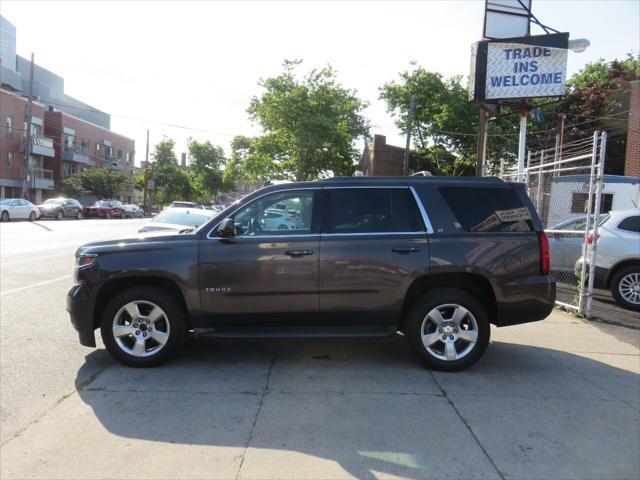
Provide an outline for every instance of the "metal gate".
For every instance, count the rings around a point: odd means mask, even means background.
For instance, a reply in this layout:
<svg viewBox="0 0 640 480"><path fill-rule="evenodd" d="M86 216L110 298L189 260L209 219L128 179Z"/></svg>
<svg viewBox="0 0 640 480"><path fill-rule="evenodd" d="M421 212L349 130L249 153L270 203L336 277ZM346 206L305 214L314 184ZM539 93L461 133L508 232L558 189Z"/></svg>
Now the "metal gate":
<svg viewBox="0 0 640 480"><path fill-rule="evenodd" d="M593 293L593 283L598 233L598 228L607 216L601 212L609 210L602 195L607 133L595 131L593 137L568 143L561 147L557 141L555 148L528 152L527 163L523 173L504 173L501 167L501 178L506 181L520 181L526 184L528 194L541 219L549 240L551 255L551 272L557 283L557 304L590 318Z"/></svg>

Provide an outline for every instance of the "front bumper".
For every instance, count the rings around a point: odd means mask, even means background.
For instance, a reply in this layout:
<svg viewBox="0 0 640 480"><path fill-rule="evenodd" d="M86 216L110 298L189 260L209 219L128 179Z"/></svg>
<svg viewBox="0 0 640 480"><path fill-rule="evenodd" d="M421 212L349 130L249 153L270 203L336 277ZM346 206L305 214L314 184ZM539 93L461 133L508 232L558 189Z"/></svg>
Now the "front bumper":
<svg viewBox="0 0 640 480"><path fill-rule="evenodd" d="M550 275L541 275L522 278L503 286L501 298L498 299L498 314L495 324L500 327L520 324L543 320L549 315L555 306L556 292L556 283Z"/></svg>
<svg viewBox="0 0 640 480"><path fill-rule="evenodd" d="M78 333L81 345L89 347L96 347L94 329L92 301L88 288L82 284L76 284L68 292L67 297L66 308L70 315L71 323Z"/></svg>

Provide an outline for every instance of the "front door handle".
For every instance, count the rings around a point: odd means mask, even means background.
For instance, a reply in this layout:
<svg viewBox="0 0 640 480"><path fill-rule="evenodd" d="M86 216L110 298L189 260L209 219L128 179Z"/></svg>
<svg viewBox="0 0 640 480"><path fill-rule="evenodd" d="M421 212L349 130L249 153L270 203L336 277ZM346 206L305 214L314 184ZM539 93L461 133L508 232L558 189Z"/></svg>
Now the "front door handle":
<svg viewBox="0 0 640 480"><path fill-rule="evenodd" d="M392 248L392 251L396 253L415 253L420 251L420 249L416 247L396 247Z"/></svg>
<svg viewBox="0 0 640 480"><path fill-rule="evenodd" d="M285 251L285 255L296 258L299 257L311 255L314 253L312 250L287 250L289 251Z"/></svg>

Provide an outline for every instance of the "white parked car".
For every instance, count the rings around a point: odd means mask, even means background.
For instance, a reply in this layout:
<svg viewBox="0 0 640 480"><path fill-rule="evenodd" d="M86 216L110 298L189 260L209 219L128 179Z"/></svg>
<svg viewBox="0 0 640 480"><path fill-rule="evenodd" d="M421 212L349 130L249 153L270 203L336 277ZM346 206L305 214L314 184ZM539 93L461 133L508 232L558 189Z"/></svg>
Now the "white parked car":
<svg viewBox="0 0 640 480"><path fill-rule="evenodd" d="M203 209L195 208L171 208L163 211L154 217L151 221L140 228L138 232L167 231L178 231L193 227L196 228L207 222L211 218L215 215L215 212Z"/></svg>
<svg viewBox="0 0 640 480"><path fill-rule="evenodd" d="M40 212L37 206L27 200L16 198L4 199L0 200L0 220L4 222L10 221L12 219L27 219L31 221L37 220L40 216Z"/></svg>
<svg viewBox="0 0 640 480"><path fill-rule="evenodd" d="M288 214L288 212L274 209L267 209L264 214L261 226L267 230L276 230L299 229L302 225L297 215Z"/></svg>
<svg viewBox="0 0 640 480"><path fill-rule="evenodd" d="M610 212L607 220L599 227L598 231L594 280L594 288L610 289L617 303L632 310L640 311L640 207L632 210ZM588 235L587 242L588 258L592 257L590 252L594 239L593 231ZM576 273L581 271L583 260L582 256L577 262L575 267Z"/></svg>

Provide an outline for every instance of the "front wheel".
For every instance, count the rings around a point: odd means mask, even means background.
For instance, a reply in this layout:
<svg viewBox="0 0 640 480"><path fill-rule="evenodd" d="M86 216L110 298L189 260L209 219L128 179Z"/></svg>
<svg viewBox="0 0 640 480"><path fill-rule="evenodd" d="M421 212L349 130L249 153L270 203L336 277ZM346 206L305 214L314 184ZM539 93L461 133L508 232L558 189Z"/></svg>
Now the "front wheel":
<svg viewBox="0 0 640 480"><path fill-rule="evenodd" d="M108 304L101 319L101 332L104 343L111 354L121 363L135 367L146 367L160 365L177 351L183 343L186 333L186 320L185 315L177 300L165 291L155 287L133 287L120 292Z"/></svg>
<svg viewBox="0 0 640 480"><path fill-rule="evenodd" d="M105 219L110 219L111 217L111 213L108 209L105 213Z"/></svg>
<svg viewBox="0 0 640 480"><path fill-rule="evenodd" d="M619 305L631 310L640 311L640 266L636 265L624 268L617 272L612 279L611 286L612 294Z"/></svg>
<svg viewBox="0 0 640 480"><path fill-rule="evenodd" d="M56 218L59 221L63 220L64 216L64 214L62 210L61 210L57 213Z"/></svg>
<svg viewBox="0 0 640 480"><path fill-rule="evenodd" d="M76 219L79 220L83 219L83 214L81 210L78 210L77 214L76 215Z"/></svg>
<svg viewBox="0 0 640 480"><path fill-rule="evenodd" d="M407 338L414 352L429 368L446 371L459 371L472 365L482 356L488 345L490 337L490 324L486 311L477 299L463 291L455 289L438 289L425 294L418 298L407 314L404 325Z"/></svg>

